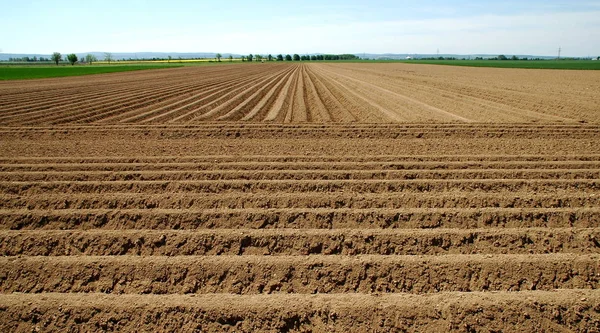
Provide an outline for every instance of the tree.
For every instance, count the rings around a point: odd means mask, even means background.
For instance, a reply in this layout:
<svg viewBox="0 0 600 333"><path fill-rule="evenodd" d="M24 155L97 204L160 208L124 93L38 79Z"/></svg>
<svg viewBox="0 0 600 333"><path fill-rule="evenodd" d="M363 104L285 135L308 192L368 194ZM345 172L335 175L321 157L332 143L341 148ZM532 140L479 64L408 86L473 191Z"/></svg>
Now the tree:
<svg viewBox="0 0 600 333"><path fill-rule="evenodd" d="M296 61L300 61L300 56L298 54L294 54L293 56L293 60Z"/></svg>
<svg viewBox="0 0 600 333"><path fill-rule="evenodd" d="M77 55L72 53L73 54L68 54L67 57L68 61L73 65L78 61L78 59Z"/></svg>
<svg viewBox="0 0 600 333"><path fill-rule="evenodd" d="M231 63L233 60L233 56L231 55L230 54L228 58Z"/></svg>
<svg viewBox="0 0 600 333"><path fill-rule="evenodd" d="M283 56L282 54L278 54L276 57L277 61L283 61Z"/></svg>
<svg viewBox="0 0 600 333"><path fill-rule="evenodd" d="M270 53L267 57L268 61L273 61L273 57Z"/></svg>
<svg viewBox="0 0 600 333"><path fill-rule="evenodd" d="M511 60L519 60L517 56L515 55L514 54L511 58Z"/></svg>
<svg viewBox="0 0 600 333"><path fill-rule="evenodd" d="M317 59L317 57L315 55L311 55L310 58L311 61L316 61Z"/></svg>
<svg viewBox="0 0 600 333"><path fill-rule="evenodd" d="M218 62L221 62L222 55L219 53L218 52L215 56Z"/></svg>
<svg viewBox="0 0 600 333"><path fill-rule="evenodd" d="M108 62L109 65L113 59L113 57L112 53L108 52L105 52L104 55L104 60Z"/></svg>
<svg viewBox="0 0 600 333"><path fill-rule="evenodd" d="M263 58L262 55L256 55L255 57L257 62L261 62Z"/></svg>
<svg viewBox="0 0 600 333"><path fill-rule="evenodd" d="M96 57L95 56L91 54L87 54L85 57L85 61L89 64L91 65L93 62L97 61Z"/></svg>
<svg viewBox="0 0 600 333"><path fill-rule="evenodd" d="M55 62L58 67L59 62L61 61L62 57L61 53L57 52L54 52L51 57L52 61Z"/></svg>
<svg viewBox="0 0 600 333"><path fill-rule="evenodd" d="M170 54L168 57L168 62L169 64L172 59L172 57Z"/></svg>
<svg viewBox="0 0 600 333"><path fill-rule="evenodd" d="M253 58L253 56L254 55L250 54L247 56L247 60L250 62L252 62Z"/></svg>
<svg viewBox="0 0 600 333"><path fill-rule="evenodd" d="M292 57L288 54L285 56L285 60L288 61L292 61Z"/></svg>
<svg viewBox="0 0 600 333"><path fill-rule="evenodd" d="M243 62L247 61L246 60L246 57L245 56L241 56L242 63Z"/></svg>
<svg viewBox="0 0 600 333"><path fill-rule="evenodd" d="M499 55L498 58L498 60L508 60L508 58L504 55Z"/></svg>

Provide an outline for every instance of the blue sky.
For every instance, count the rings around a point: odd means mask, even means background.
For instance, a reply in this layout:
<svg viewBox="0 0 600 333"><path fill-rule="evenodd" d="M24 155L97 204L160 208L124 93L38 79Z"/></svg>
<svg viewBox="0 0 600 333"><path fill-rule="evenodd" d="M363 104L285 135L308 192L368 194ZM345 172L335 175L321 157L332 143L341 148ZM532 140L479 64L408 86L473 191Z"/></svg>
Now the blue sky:
<svg viewBox="0 0 600 333"><path fill-rule="evenodd" d="M417 1L338 0L259 1L127 0L61 1L51 0L0 0L0 53L75 53L96 51L105 52L169 52L272 53L435 53L439 49L441 53L476 54L476 53L554 55L561 46L565 56L600 56L600 1L507 0L499 1Z"/></svg>

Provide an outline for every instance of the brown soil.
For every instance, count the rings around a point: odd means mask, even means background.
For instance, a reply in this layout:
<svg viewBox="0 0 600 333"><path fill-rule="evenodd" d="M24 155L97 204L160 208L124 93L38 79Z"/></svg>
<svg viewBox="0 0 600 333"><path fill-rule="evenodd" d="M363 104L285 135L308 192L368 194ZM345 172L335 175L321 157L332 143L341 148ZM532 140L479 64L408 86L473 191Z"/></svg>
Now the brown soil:
<svg viewBox="0 0 600 333"><path fill-rule="evenodd" d="M116 331L121 332L389 332L495 332L546 331L600 332L600 128L598 124L598 95L585 89L599 86L597 72L474 69L400 65L326 64L259 64L255 65L173 69L89 77L0 83L0 330L8 332Z"/></svg>
<svg viewBox="0 0 600 333"><path fill-rule="evenodd" d="M600 296L597 290L564 290L558 291L439 293L419 295L407 294L322 294L316 295L294 294L259 295L124 295L90 294L0 294L0 309L3 319L0 326L3 330L19 332L44 331L60 332L64 331L155 332L386 332L396 331L417 332L520 332L524 331L559 332L596 332L599 326Z"/></svg>
<svg viewBox="0 0 600 333"><path fill-rule="evenodd" d="M489 123L558 122L564 123L599 122L600 116L597 111L600 104L600 73L593 71L573 71L473 68L400 64L286 64L279 63L239 66L197 67L92 76L81 78L68 78L22 81L0 82L0 125L105 124L133 123L138 124L195 123L213 120L234 121L312 123L348 122L387 123L391 122L426 123L462 122Z"/></svg>

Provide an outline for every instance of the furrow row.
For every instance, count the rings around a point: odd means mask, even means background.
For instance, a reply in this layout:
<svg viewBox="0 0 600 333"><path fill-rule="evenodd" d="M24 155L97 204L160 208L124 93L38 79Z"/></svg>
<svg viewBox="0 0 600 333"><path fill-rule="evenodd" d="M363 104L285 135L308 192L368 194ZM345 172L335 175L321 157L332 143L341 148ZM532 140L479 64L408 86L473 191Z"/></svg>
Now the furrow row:
<svg viewBox="0 0 600 333"><path fill-rule="evenodd" d="M70 181L193 181L216 180L253 180L257 181L266 180L421 180L425 181L434 180L452 180L501 179L508 180L515 179L546 180L555 179L600 180L600 169L526 169L500 170L496 169L478 170L412 170L408 171L400 170L252 170L248 171L232 170L172 170L150 171L26 171L0 172L0 182L16 181L21 182Z"/></svg>
<svg viewBox="0 0 600 333"><path fill-rule="evenodd" d="M235 91L240 88L252 83L263 76L263 73L256 74L247 76L224 82L209 85L209 88L195 92L196 94L184 99L174 98L171 103L156 104L152 107L137 109L117 117L108 118L101 121L105 122L110 122L115 121L131 123L160 123L174 118L200 105L210 103L217 100L230 91Z"/></svg>
<svg viewBox="0 0 600 333"><path fill-rule="evenodd" d="M298 208L276 209L203 209L199 210L183 209L79 209L50 210L4 209L0 211L1 229L8 229L161 229L186 229L239 228L262 229L270 228L337 229L354 228L361 229L384 228L394 229L439 228L529 228L533 227L556 228L574 227L581 228L593 228L600 227L600 208L455 208L357 209L306 209Z"/></svg>
<svg viewBox="0 0 600 333"><path fill-rule="evenodd" d="M74 123L88 119L88 121L103 120L107 118L115 120L133 112L140 112L137 110L152 109L165 103L181 103L187 99L195 97L188 97L183 100L179 97L199 92L202 94L211 89L219 90L221 86L227 85L232 80L239 80L242 78L238 75L232 75L229 77L222 77L215 79L197 82L181 83L177 83L172 86L147 89L134 93L117 91L101 95L97 98L93 100L86 99L78 103L72 103L58 106L53 117L46 108L42 109L36 117L29 118L29 123L38 119L43 122ZM17 119L25 122L22 116ZM258 77L261 74L253 74Z"/></svg>
<svg viewBox="0 0 600 333"><path fill-rule="evenodd" d="M84 331L119 331L123 332L160 331L243 332L280 332L305 331L338 333L374 331L374 327L381 331L433 332L472 331L556 331L595 332L600 328L599 312L600 290L570 290L549 291L442 293L420 295L410 294L369 295L363 294L326 294L312 295L294 294L248 295L209 294L201 295L143 295L71 294L46 293L36 294L0 294L0 307L3 311L0 327L3 331L34 331L41 327L48 331L66 331L75 327Z"/></svg>
<svg viewBox="0 0 600 333"><path fill-rule="evenodd" d="M99 122L103 123L120 122L127 122L132 119L145 120L141 115L147 116L162 111L170 110L175 107L180 108L182 104L188 105L198 100L203 100L215 92L219 92L224 89L234 84L242 84L251 80L257 76L257 73L254 76L250 75L250 78L241 78L234 76L210 81L200 85L196 85L180 89L170 90L164 87L155 94L149 94L152 98L151 103L137 103L126 109L116 109L112 111L104 112L97 114L92 114L86 118L81 119L77 122ZM60 123L70 123L69 119L65 119Z"/></svg>
<svg viewBox="0 0 600 333"><path fill-rule="evenodd" d="M256 294L287 293L307 294L326 293L416 293L495 291L552 290L557 289L597 289L600 285L600 255L553 254L549 255L510 255L381 256L358 256L350 257L328 256L216 256L136 257L128 256L6 257L0 258L0 293L30 293L55 292L72 293L159 294L205 293Z"/></svg>
<svg viewBox="0 0 600 333"><path fill-rule="evenodd" d="M197 86L201 87L208 84L205 82L195 82L192 80L183 80L168 87L145 87L141 88L136 86L132 87L118 84L107 87L102 87L94 88L91 93L75 92L71 95L60 94L53 96L48 96L41 100L33 99L30 103L22 104L16 104L12 109L6 108L2 109L8 112L3 113L3 117L12 118L16 116L30 116L42 113L45 115L51 110L74 109L91 104L90 102L108 102L121 100L125 103L129 100L123 97L130 97L137 98L144 96L152 95L156 93L175 93L186 87L193 86ZM227 80L228 76L212 78L213 83L223 80Z"/></svg>
<svg viewBox="0 0 600 333"><path fill-rule="evenodd" d="M412 208L591 208L600 206L600 194L574 191L559 191L543 194L534 194L526 192L472 193L458 191L456 192L420 193L409 192L401 193L302 193L279 192L274 194L236 193L162 193L158 194L140 193L104 193L101 197L94 193L46 193L23 196L19 195L0 194L0 208L5 209L55 210L64 209L216 209L222 208L235 209L253 208L257 209L282 208L377 209Z"/></svg>
<svg viewBox="0 0 600 333"><path fill-rule="evenodd" d="M236 72L231 72L224 75L204 77L199 81L188 78L171 85L155 84L151 87L131 88L125 86L113 85L108 91L104 87L100 92L92 93L73 91L74 96L65 98L60 95L35 102L31 104L17 104L14 111L7 109L8 113L4 113L0 119L0 123L10 124L15 121L22 123L34 124L45 123L72 123L80 121L86 122L103 120L117 115L124 110L130 109L134 112L139 109L164 100L169 100L173 103L183 103L181 97L199 92L204 94L211 87L217 89L229 81L243 78L247 81L252 77L257 78L263 76L265 72L260 72L256 68L246 73L246 77ZM277 70L286 66L269 68L271 70Z"/></svg>
<svg viewBox="0 0 600 333"><path fill-rule="evenodd" d="M27 195L51 192L58 193L72 193L76 192L87 193L144 193L148 194L163 193L215 193L238 192L245 193L304 192L327 193L351 192L360 193L379 193L418 192L422 193L455 191L484 192L527 192L548 194L558 191L576 191L580 193L597 193L600 189L600 180L554 179L547 180L515 179L481 179L477 180L463 179L444 179L440 180L228 180L162 181L56 181L31 182L5 181L0 182L0 192L12 195Z"/></svg>
<svg viewBox="0 0 600 333"><path fill-rule="evenodd" d="M592 170L600 168L600 161L510 161L498 161L430 162L392 161L388 162L338 161L278 161L254 161L240 157L238 162L213 160L209 162L201 159L185 158L171 161L161 160L155 162L138 159L133 161L123 160L111 161L110 157L105 160L95 163L91 160L80 160L79 164L71 160L55 161L40 161L40 163L26 163L31 161L0 160L0 172L7 174L18 172L24 174L44 172L50 173L83 172L90 173L109 172L186 172L210 171L233 172L268 171L272 172L299 171L311 172L318 171L338 172L345 171L369 171L374 170L390 172L403 171L431 172L435 171L448 172L469 172L495 170L513 171L558 170Z"/></svg>
<svg viewBox="0 0 600 333"><path fill-rule="evenodd" d="M600 162L600 154L554 155L401 155L355 155L333 156L277 155L227 155L182 156L120 156L82 157L77 156L63 157L0 157L0 163L3 167L7 165L48 165L52 166L63 165L96 165L103 166L108 164L131 165L138 167L144 165L153 165L166 166L178 163L200 164L213 166L229 165L240 168L247 164L258 165L273 165L275 170L279 166L298 165L298 168L307 168L313 165L331 165L333 169L338 165L342 168L365 166L372 168L379 166L399 169L406 168L436 169L451 168L501 168L505 165L518 165L522 168L527 169L533 167L553 168L546 165L558 165L565 166L571 163L588 165L592 164L597 166Z"/></svg>
<svg viewBox="0 0 600 333"><path fill-rule="evenodd" d="M251 95L239 100L241 102L236 105L231 105L231 110L225 112L216 117L216 120L232 121L247 120L253 119L259 114L266 113L275 101L279 91L284 87L289 78L297 72L297 68L293 70L285 72L283 74L276 77L271 81L262 83Z"/></svg>
<svg viewBox="0 0 600 333"><path fill-rule="evenodd" d="M600 254L600 228L583 229L571 228L489 228L487 229L356 229L352 230L302 229L225 229L177 231L169 230L37 230L0 231L0 256L118 256L127 255L150 256L235 256L256 255L277 256L282 255L295 256L318 255L345 256L368 255L436 255L459 254L548 254L563 253L586 254Z"/></svg>

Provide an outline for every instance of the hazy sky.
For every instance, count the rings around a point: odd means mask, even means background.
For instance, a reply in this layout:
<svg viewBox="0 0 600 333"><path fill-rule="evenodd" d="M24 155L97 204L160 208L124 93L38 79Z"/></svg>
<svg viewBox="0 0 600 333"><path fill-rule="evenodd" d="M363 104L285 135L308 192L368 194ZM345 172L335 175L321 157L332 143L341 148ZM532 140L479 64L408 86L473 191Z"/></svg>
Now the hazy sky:
<svg viewBox="0 0 600 333"><path fill-rule="evenodd" d="M49 53L56 51L63 53L97 51L120 52L173 52L268 53L436 53L437 48L442 53L472 54L476 53L554 55L560 45L565 56L600 56L600 1L510 0L483 1L397 0L390 1L360 0L233 1L159 0L78 0L74 1L40 0L0 0L0 50L4 53Z"/></svg>

